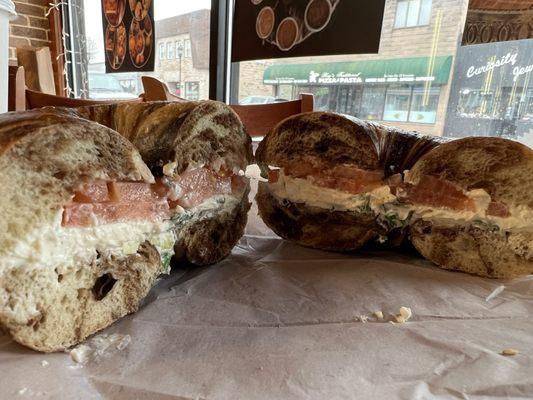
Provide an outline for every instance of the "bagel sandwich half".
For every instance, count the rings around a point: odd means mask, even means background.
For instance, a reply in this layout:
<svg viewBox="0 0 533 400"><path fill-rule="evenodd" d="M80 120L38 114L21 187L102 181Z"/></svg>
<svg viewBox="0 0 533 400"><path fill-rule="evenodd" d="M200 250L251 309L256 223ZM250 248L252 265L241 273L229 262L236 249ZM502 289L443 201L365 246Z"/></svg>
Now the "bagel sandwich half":
<svg viewBox="0 0 533 400"><path fill-rule="evenodd" d="M76 344L127 314L136 311L157 277L169 264L176 236L172 228L169 201L134 147L127 139L108 128L92 122L48 110L0 114L0 204L3 212L0 221L0 327L11 335L15 341L36 350L47 352L62 350Z"/></svg>
<svg viewBox="0 0 533 400"><path fill-rule="evenodd" d="M378 209L386 203L395 199L389 189L380 155L381 134L375 125L336 114L323 112L313 112L293 116L281 122L261 142L256 153L256 160L264 175L268 175L268 182L260 182L256 199L260 215L266 224L283 238L314 248L339 251L350 251L387 234L387 228L378 221Z"/></svg>
<svg viewBox="0 0 533 400"><path fill-rule="evenodd" d="M490 278L510 278L533 273L533 149L514 141L491 137L470 137L443 144L424 155L405 175L405 182L398 192L401 205L398 209L399 214L410 212L410 234L412 243L424 257L445 269L461 271Z"/></svg>
<svg viewBox="0 0 533 400"><path fill-rule="evenodd" d="M207 265L215 263L227 256L243 234L250 205L248 198L249 182L242 174L252 159L251 138L246 134L239 118L228 105L214 101L195 102L153 102L94 106L64 111L102 124L116 131L131 141L137 148L158 182L169 194L176 239L175 247L176 259L184 259L196 265Z"/></svg>

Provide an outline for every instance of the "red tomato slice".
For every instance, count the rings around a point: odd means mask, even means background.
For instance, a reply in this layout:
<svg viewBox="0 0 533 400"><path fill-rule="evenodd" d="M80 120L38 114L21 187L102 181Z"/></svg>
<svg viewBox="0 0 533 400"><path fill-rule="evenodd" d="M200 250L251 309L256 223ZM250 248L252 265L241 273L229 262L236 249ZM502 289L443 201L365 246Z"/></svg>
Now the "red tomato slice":
<svg viewBox="0 0 533 400"><path fill-rule="evenodd" d="M84 183L74 192L74 196L73 201L79 203L95 203L109 201L109 194L108 189L107 182L103 181L95 181L93 182L88 182Z"/></svg>
<svg viewBox="0 0 533 400"><path fill-rule="evenodd" d="M360 169L354 166L346 165L338 165L332 168L325 164L321 165L308 162L295 162L284 166L284 173L288 176L295 178L305 178L309 177L315 185L354 194L358 194L370 191L382 185L383 173L379 171L371 171ZM270 172L269 181L274 183L279 178L279 174Z"/></svg>
<svg viewBox="0 0 533 400"><path fill-rule="evenodd" d="M224 177L207 168L198 168L200 169L190 170L185 172L175 181L182 189L183 196L178 200L178 204L184 208L188 208L196 206L208 199L216 195L232 194L232 176Z"/></svg>
<svg viewBox="0 0 533 400"><path fill-rule="evenodd" d="M276 169L277 170L269 170L268 173L268 180L270 183L274 183L278 182L280 173L280 170Z"/></svg>
<svg viewBox="0 0 533 400"><path fill-rule="evenodd" d="M70 227L92 226L102 224L137 221L145 221L156 222L170 217L170 210L167 201L160 201L158 202L115 203L104 204L100 203L90 204L74 203L65 207L64 209L62 225Z"/></svg>
<svg viewBox="0 0 533 400"><path fill-rule="evenodd" d="M171 210L178 205L187 208L197 206L213 196L241 192L245 189L247 182L246 178L224 171L217 173L206 167L187 171L174 182L179 187L175 195L171 196L171 191L163 179L158 179L154 185L143 182L111 182L99 181L82 184L75 194L72 204L65 206L62 221L63 226L91 226L97 224L130 221L155 221L171 217Z"/></svg>
<svg viewBox="0 0 533 400"><path fill-rule="evenodd" d="M476 211L475 203L472 199L465 195L462 189L457 184L431 176L423 175L418 184L407 189L406 199L411 202L421 204L437 207L440 207L463 211Z"/></svg>
<svg viewBox="0 0 533 400"><path fill-rule="evenodd" d="M143 182L109 182L109 189L112 200L116 202L125 202L148 201L155 200L155 195L152 189L150 184Z"/></svg>
<svg viewBox="0 0 533 400"><path fill-rule="evenodd" d="M492 201L489 205L486 214L489 215L505 218L510 216L509 210L506 204L503 203L498 201Z"/></svg>

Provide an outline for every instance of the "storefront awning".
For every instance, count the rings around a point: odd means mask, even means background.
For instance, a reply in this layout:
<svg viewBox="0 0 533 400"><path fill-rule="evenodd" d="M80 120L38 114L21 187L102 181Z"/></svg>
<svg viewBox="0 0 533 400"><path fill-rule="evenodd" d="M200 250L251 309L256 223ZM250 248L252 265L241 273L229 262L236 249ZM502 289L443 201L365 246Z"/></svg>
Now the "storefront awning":
<svg viewBox="0 0 533 400"><path fill-rule="evenodd" d="M321 85L335 85L369 83L394 83L431 82L442 85L448 82L453 56L439 56L437 57L420 57L380 60L369 60L349 62L330 62L306 64L290 64L271 65L265 70L263 80L264 84L298 84Z"/></svg>

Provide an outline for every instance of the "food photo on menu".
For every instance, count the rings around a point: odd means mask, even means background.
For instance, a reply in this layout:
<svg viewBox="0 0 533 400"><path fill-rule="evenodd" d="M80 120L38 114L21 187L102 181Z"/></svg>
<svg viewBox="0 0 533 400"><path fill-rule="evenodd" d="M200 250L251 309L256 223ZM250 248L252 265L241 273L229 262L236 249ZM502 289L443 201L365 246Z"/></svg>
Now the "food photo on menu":
<svg viewBox="0 0 533 400"><path fill-rule="evenodd" d="M9 79L0 81L0 343L0 399L334 399L533 399L533 42L533 1L482 0L193 0L0 1L0 40L0 70Z"/></svg>

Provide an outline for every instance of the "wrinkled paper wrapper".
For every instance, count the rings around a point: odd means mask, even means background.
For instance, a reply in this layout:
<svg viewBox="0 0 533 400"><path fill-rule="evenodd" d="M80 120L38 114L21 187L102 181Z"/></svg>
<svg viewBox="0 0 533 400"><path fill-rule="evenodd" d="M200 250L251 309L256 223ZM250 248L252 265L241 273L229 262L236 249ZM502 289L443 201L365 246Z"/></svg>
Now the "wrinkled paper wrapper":
<svg viewBox="0 0 533 400"><path fill-rule="evenodd" d="M440 270L416 255L388 252L347 255L312 250L282 241L262 224L253 205L246 234L227 260L208 268L176 271L155 287L138 313L124 318L102 333L131 336L129 345L82 364L75 363L67 353L40 354L17 345L6 336L0 336L0 398L80 399L436 399L533 398L533 276L513 281L491 280ZM402 306L411 308L413 315L407 323L390 324ZM508 348L519 350L515 356L502 356L501 352ZM382 310L384 317L381 321L372 314Z"/></svg>

